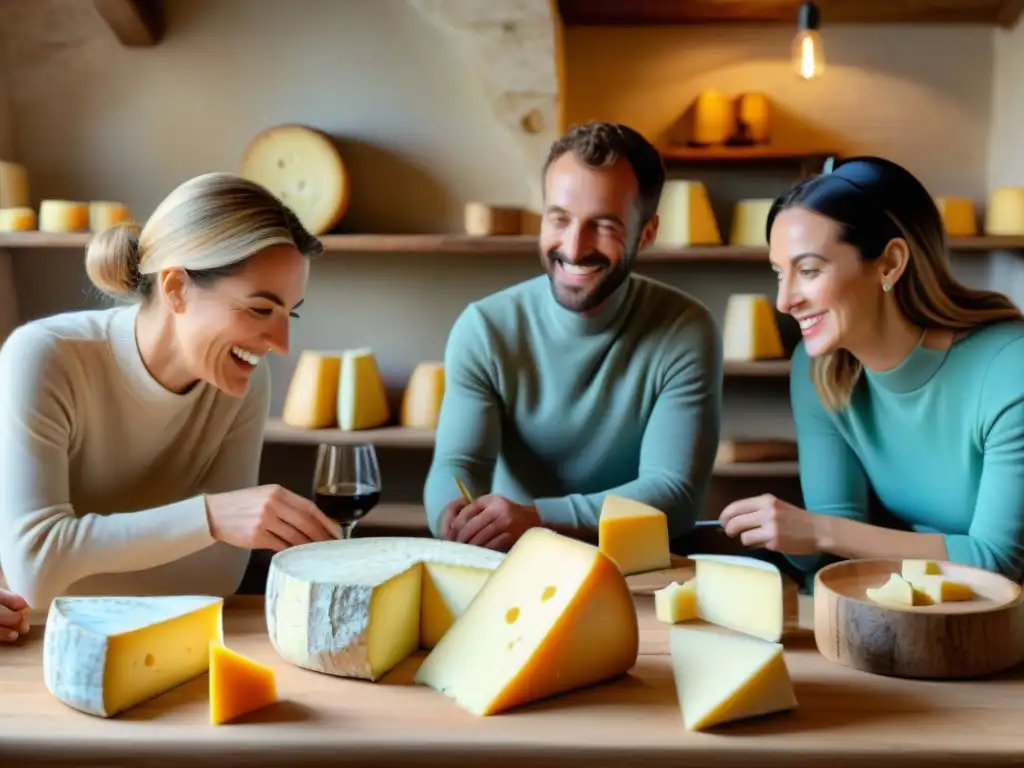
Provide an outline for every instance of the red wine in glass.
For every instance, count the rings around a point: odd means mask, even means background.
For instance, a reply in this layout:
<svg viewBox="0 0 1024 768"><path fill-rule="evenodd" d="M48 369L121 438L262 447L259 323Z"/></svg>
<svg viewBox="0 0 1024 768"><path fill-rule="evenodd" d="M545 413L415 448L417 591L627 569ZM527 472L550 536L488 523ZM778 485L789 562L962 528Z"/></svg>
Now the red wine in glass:
<svg viewBox="0 0 1024 768"><path fill-rule="evenodd" d="M355 524L379 503L381 491L380 474L376 455L372 445L335 445L323 444L318 447L317 460L313 488L314 502L323 513L340 524L344 538L350 538Z"/></svg>

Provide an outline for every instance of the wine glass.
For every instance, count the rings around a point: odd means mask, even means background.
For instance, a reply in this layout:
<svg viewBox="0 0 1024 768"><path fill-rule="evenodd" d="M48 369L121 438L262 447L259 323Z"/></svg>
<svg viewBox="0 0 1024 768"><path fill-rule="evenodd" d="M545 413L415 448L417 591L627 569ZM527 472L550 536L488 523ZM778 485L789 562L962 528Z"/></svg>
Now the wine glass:
<svg viewBox="0 0 1024 768"><path fill-rule="evenodd" d="M343 538L350 539L356 523L378 504L381 491L380 471L374 447L370 444L347 445L319 444L313 485L314 503L327 516L340 524Z"/></svg>

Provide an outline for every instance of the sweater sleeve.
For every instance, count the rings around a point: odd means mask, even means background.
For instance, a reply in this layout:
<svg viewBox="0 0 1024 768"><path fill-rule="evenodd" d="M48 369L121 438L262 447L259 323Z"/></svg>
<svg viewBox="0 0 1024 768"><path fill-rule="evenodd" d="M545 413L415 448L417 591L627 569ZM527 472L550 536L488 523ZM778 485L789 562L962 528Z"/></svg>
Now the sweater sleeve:
<svg viewBox="0 0 1024 768"><path fill-rule="evenodd" d="M534 503L543 521L560 526L597 530L604 496L614 494L639 501L666 512L670 539L688 533L700 514L709 488L720 435L723 363L720 336L713 318L705 308L698 306L686 313L659 353L666 361L663 379L641 441L638 474L635 480L595 493L536 499Z"/></svg>
<svg viewBox="0 0 1024 768"><path fill-rule="evenodd" d="M473 495L480 495L490 491L501 443L501 405L482 321L476 308L471 304L457 318L450 331L445 353L445 392L439 416L433 459L425 482L424 501L428 524L434 536L439 536L440 515L445 506L461 495L455 480L456 475Z"/></svg>
<svg viewBox="0 0 1024 768"><path fill-rule="evenodd" d="M810 361L801 343L794 352L791 365L790 396L798 449L800 482L805 509L813 513L829 515L864 522L868 522L869 486L867 478L859 459L839 429L834 418L825 409L811 379ZM822 553L812 555L786 556L792 563L804 571L813 572L826 563L830 556Z"/></svg>
<svg viewBox="0 0 1024 768"><path fill-rule="evenodd" d="M109 515L91 514L77 515L70 502L69 456L75 431L82 428L76 413L75 389L90 384L76 380L71 367L63 364L55 338L31 326L22 326L10 336L0 351L0 566L11 589L24 596L30 605L45 605L78 581L91 575L143 570L178 560L214 544L206 518L205 499L199 495L156 508ZM234 482L228 478L250 476L251 469L240 473L229 456L214 463L209 479L212 485ZM239 450L240 429L224 451Z"/></svg>
<svg viewBox="0 0 1024 768"><path fill-rule="evenodd" d="M1024 338L1005 346L989 366L978 404L983 456L981 476L972 519L967 533L945 534L948 560L997 572L1019 582L1024 574Z"/></svg>

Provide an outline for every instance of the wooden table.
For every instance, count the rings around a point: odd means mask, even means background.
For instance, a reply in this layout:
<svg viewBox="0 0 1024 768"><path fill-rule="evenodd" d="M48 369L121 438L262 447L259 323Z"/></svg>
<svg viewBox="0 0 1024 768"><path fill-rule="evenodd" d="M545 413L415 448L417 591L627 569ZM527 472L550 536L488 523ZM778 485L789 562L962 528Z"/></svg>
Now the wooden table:
<svg viewBox="0 0 1024 768"><path fill-rule="evenodd" d="M642 633L640 656L631 674L616 681L490 718L472 716L430 689L408 684L419 660L414 658L377 684L337 678L297 669L277 657L267 639L260 597L229 597L225 607L226 644L274 666L282 702L233 725L209 726L206 676L108 721L65 708L45 690L41 672L42 631L38 628L17 645L0 645L0 766L15 768L45 765L86 767L115 765L202 766L259 765L263 766L466 765L547 767L552 766L764 766L927 766L1024 764L1024 672L984 682L916 682L866 675L828 663L816 650L811 632L804 627L786 639L787 660L800 706L795 712L724 727L716 732L692 733L683 730L668 658L668 628L655 620L650 596L638 596ZM802 627L807 626L810 604L801 605Z"/></svg>

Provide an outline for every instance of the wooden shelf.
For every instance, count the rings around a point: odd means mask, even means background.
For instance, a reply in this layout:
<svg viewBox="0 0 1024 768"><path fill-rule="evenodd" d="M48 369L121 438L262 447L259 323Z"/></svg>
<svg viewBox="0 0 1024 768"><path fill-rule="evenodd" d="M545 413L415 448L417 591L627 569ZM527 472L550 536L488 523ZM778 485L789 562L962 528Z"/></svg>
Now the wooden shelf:
<svg viewBox="0 0 1024 768"><path fill-rule="evenodd" d="M724 361L723 367L725 376L730 377L775 378L789 377L790 367L790 359L781 360L745 361Z"/></svg>
<svg viewBox="0 0 1024 768"><path fill-rule="evenodd" d="M705 148L685 146L670 146L659 149L667 169L682 166L697 165L718 166L739 164L758 165L779 165L822 166L827 158L840 156L838 152L829 150L788 149L762 145L760 146L718 146Z"/></svg>

